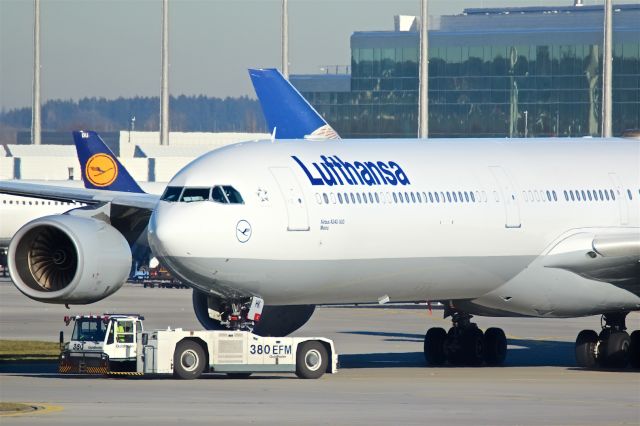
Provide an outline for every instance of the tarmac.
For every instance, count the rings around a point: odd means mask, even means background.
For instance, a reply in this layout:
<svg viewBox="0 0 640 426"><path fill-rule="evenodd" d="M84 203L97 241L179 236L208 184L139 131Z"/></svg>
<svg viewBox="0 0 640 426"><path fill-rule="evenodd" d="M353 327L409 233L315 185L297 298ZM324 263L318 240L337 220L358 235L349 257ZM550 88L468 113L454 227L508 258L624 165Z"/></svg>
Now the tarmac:
<svg viewBox="0 0 640 426"><path fill-rule="evenodd" d="M211 374L200 380L182 381L171 378L98 378L57 375L54 364L0 364L0 401L29 403L42 409L12 417L0 417L1 425L35 425L192 424L359 424L536 425L640 425L640 372L631 370L617 371L589 371L576 368L573 353L574 340L579 331L586 328L600 330L600 317L572 319L475 318L480 327L501 326L509 337L509 351L505 366L498 368L425 367L422 353L423 337L428 326L451 326L439 310L391 308L355 308L319 307L307 325L296 332L299 336L321 336L333 339L340 356L340 372L315 380L302 380L288 374L259 374L246 379L229 379L223 375ZM192 311L191 290L150 288L128 285L106 300L87 306L73 306L68 311L64 306L40 304L21 295L10 282L0 280L0 339L57 340L60 329L70 333L63 323L64 315L79 313L125 312L145 314L146 329L173 327L201 329ZM640 313L629 314L629 330L640 329Z"/></svg>

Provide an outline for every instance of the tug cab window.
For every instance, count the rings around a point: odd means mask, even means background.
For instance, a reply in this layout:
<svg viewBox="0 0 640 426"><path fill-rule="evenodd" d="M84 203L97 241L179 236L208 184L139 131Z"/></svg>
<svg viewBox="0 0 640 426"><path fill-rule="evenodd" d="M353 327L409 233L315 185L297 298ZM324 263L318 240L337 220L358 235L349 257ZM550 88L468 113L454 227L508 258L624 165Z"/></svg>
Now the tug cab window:
<svg viewBox="0 0 640 426"><path fill-rule="evenodd" d="M210 188L185 188L180 199L181 202L193 202L209 200L209 196Z"/></svg>
<svg viewBox="0 0 640 426"><path fill-rule="evenodd" d="M177 202L183 189L183 187L168 186L165 190L163 196L162 194L161 200L171 202Z"/></svg>
<svg viewBox="0 0 640 426"><path fill-rule="evenodd" d="M102 342L104 339L106 331L106 324L99 318L83 318L77 320L75 324L72 336L72 340L79 341L92 341L96 342L98 341Z"/></svg>

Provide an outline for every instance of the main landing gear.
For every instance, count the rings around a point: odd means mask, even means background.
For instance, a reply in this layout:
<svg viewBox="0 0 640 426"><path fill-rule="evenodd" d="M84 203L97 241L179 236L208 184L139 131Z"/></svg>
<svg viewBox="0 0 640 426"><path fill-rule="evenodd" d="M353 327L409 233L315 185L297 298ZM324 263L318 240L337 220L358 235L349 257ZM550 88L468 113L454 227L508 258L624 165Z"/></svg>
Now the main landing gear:
<svg viewBox="0 0 640 426"><path fill-rule="evenodd" d="M480 366L484 364L491 366L497 366L502 365L506 357L507 341L505 334L501 328L489 328L483 333L476 324L471 322L472 315L454 311L451 315L453 324L447 333L443 328L435 327L428 330L425 336L424 345L424 354L428 365L435 366L441 366L447 363L457 366Z"/></svg>
<svg viewBox="0 0 640 426"><path fill-rule="evenodd" d="M635 331L629 335L626 330L625 320L628 313L621 313L603 314L602 319L602 331L598 334L592 330L582 330L576 338L575 351L577 366L584 368L607 368L620 369L625 368L629 363L634 368L640 368L640 330Z"/></svg>

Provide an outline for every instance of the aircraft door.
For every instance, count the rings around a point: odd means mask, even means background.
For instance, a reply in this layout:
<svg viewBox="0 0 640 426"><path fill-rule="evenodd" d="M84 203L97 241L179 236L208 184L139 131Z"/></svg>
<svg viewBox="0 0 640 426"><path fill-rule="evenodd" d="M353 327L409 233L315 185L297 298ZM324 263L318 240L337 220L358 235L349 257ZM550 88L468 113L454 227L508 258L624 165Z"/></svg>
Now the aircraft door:
<svg viewBox="0 0 640 426"><path fill-rule="evenodd" d="M505 228L520 228L521 224L518 200L517 194L511 180L507 175L504 169L499 166L491 166L490 168L491 172L497 183L499 193L505 209Z"/></svg>
<svg viewBox="0 0 640 426"><path fill-rule="evenodd" d="M612 183L617 200L619 209L620 219L620 225L626 225L629 223L629 219L628 200L624 189L621 184L619 176L615 173L609 173L610 182Z"/></svg>
<svg viewBox="0 0 640 426"><path fill-rule="evenodd" d="M310 230L307 208L302 190L290 168L286 167L274 167L269 169L277 182L286 205L288 220L287 231L306 231Z"/></svg>

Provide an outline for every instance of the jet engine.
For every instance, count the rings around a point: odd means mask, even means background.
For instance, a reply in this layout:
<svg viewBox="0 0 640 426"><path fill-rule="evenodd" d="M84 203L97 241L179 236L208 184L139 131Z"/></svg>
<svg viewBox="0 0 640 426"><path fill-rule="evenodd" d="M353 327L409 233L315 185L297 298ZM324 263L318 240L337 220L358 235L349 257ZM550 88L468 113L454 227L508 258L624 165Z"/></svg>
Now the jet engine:
<svg viewBox="0 0 640 426"><path fill-rule="evenodd" d="M293 332L303 326L311 317L315 309L315 305L296 305L274 306L265 305L260 320L253 329L253 333L263 336L283 337ZM219 312L223 311L224 300L213 297L194 289L192 298L194 311L197 318L203 327L209 330L223 330L227 328L219 322Z"/></svg>
<svg viewBox="0 0 640 426"><path fill-rule="evenodd" d="M101 300L118 290L125 282L130 270L132 257L129 245L120 232L110 225L100 220L69 215L52 215L33 220L22 227L11 240L8 255L8 265L11 276L17 288L28 297L41 302L64 304L88 304Z"/></svg>

